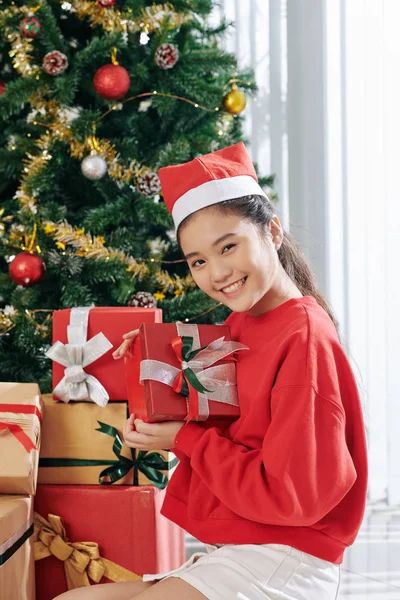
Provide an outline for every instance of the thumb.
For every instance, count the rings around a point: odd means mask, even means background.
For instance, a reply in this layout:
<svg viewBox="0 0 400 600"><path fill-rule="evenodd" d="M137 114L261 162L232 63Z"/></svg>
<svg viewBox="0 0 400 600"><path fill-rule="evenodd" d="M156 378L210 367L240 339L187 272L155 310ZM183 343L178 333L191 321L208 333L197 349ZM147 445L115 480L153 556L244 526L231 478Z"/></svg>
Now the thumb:
<svg viewBox="0 0 400 600"><path fill-rule="evenodd" d="M134 421L134 416L132 413L128 418L124 426L123 432L124 436L129 433L135 430Z"/></svg>

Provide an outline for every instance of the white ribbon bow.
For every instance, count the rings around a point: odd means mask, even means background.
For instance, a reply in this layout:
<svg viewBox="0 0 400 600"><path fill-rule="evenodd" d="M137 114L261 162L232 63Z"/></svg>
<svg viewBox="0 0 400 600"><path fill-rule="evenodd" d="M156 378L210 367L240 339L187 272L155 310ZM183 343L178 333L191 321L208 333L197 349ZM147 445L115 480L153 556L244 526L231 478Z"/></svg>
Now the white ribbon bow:
<svg viewBox="0 0 400 600"><path fill-rule="evenodd" d="M102 407L107 405L109 398L107 391L97 378L86 373L84 368L94 362L108 351L113 346L103 333L99 333L87 341L87 330L90 307L71 308L70 323L67 329L68 344L58 341L46 352L46 356L66 367L63 378L54 389L53 393L61 400L66 403L70 401L91 401Z"/></svg>

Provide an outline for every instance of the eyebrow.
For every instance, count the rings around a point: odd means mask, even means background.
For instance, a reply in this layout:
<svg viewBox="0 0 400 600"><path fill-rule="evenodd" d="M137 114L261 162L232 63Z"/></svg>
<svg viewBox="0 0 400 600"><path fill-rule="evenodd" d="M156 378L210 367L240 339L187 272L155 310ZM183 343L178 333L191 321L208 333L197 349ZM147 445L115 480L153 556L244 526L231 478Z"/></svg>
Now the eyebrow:
<svg viewBox="0 0 400 600"><path fill-rule="evenodd" d="M213 242L212 245L214 247L218 245L223 241L229 237L237 235L236 233L227 233L229 234L225 234ZM194 251L184 256L187 261L191 258L201 253L198 251Z"/></svg>

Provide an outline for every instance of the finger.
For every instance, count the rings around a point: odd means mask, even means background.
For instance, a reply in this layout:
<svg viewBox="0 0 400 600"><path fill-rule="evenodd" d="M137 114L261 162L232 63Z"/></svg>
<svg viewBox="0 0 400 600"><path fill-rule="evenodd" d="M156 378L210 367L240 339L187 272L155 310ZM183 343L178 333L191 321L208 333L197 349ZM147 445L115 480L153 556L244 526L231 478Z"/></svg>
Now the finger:
<svg viewBox="0 0 400 600"><path fill-rule="evenodd" d="M126 340L128 340L133 341L137 336L139 332L139 330L138 329L125 333L122 337Z"/></svg>
<svg viewBox="0 0 400 600"><path fill-rule="evenodd" d="M123 428L126 433L130 433L128 432L131 431L135 430L135 426L134 423L135 419L135 415L132 413L128 418L125 423Z"/></svg>
<svg viewBox="0 0 400 600"><path fill-rule="evenodd" d="M118 359L124 356L126 353L131 343L129 340L126 340L114 351L113 356L114 359Z"/></svg>
<svg viewBox="0 0 400 600"><path fill-rule="evenodd" d="M158 423L147 423L139 419L135 419L134 421L134 425L136 429L138 432L146 434L150 436L155 436L160 434L160 427Z"/></svg>
<svg viewBox="0 0 400 600"><path fill-rule="evenodd" d="M134 425L129 422L129 420L124 424L123 431L123 436L124 440L126 436L127 435L132 432L136 430L135 429Z"/></svg>
<svg viewBox="0 0 400 600"><path fill-rule="evenodd" d="M138 448L140 446L148 447L151 442L151 436L135 431L130 433L125 436L124 440L126 445L130 447Z"/></svg>

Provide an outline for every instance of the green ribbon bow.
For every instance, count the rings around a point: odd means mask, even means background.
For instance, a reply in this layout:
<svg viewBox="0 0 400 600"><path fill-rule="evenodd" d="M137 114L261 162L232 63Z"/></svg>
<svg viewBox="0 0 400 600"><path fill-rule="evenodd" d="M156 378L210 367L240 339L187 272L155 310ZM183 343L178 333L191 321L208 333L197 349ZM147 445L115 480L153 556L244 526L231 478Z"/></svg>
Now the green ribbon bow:
<svg viewBox="0 0 400 600"><path fill-rule="evenodd" d="M102 485L111 485L124 477L133 468L133 485L138 486L138 477L139 471L143 473L152 483L152 484L160 489L164 489L168 482L168 477L159 471L172 469L178 462L177 457L170 461L165 461L162 455L156 452L139 451L135 458L136 449L131 448L132 459L122 456L121 453L123 442L118 430L114 427L98 421L100 427L95 430L106 434L114 438L113 447L113 451L118 460L101 460L57 458L40 458L39 463L39 467L46 467L101 466L110 465L99 474L99 483Z"/></svg>
<svg viewBox="0 0 400 600"><path fill-rule="evenodd" d="M184 396L189 396L189 392L188 381L196 391L204 394L205 393L210 391L202 385L194 371L189 367L185 367L178 376L173 387L174 391ZM179 361L183 361L188 362L194 359L198 353L207 347L202 347L196 350L192 350L194 341L192 336L178 336L171 341L172 346Z"/></svg>

